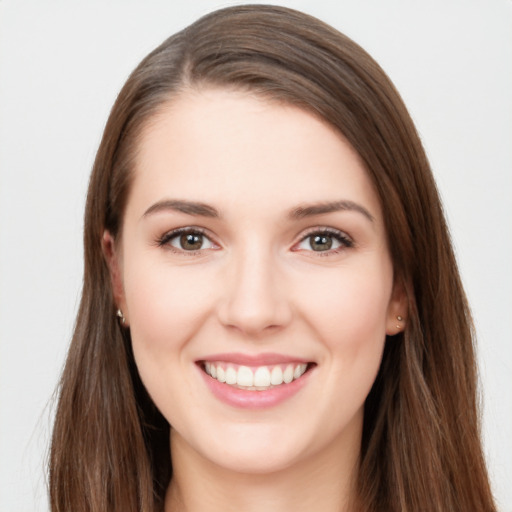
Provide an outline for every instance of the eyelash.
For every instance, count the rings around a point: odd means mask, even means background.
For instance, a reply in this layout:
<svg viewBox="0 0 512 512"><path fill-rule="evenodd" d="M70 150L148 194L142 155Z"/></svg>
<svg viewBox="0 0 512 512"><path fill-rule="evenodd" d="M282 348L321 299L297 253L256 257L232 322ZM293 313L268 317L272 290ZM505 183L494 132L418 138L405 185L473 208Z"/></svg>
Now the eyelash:
<svg viewBox="0 0 512 512"><path fill-rule="evenodd" d="M206 235L206 231L200 228L194 227L186 227L173 230L162 235L156 242L159 247L165 248L170 250L176 253L181 254L188 256L193 256L199 254L203 249L192 250L188 250L177 248L171 245L170 242L181 235L198 235L209 241L213 246L217 245L212 241L210 237Z"/></svg>
<svg viewBox="0 0 512 512"><path fill-rule="evenodd" d="M325 227L320 228L313 228L304 235L298 243L293 246L296 247L302 243L315 236L321 236L335 239L340 245L339 247L333 249L329 249L325 251L314 251L310 244L311 250L307 250L305 251L313 253L317 256L324 257L337 254L346 249L353 248L354 244L353 240L344 232L333 228ZM299 248L293 250L297 251L302 250Z"/></svg>
<svg viewBox="0 0 512 512"><path fill-rule="evenodd" d="M317 256L327 256L337 254L345 249L354 247L354 242L345 232L331 228L323 227L321 228L312 228L301 238L299 242L294 244L291 251L298 251L302 250L313 253ZM199 254L200 252L212 248L192 250L187 250L175 247L169 243L174 239L184 234L191 235L199 235L208 241L212 245L217 246L206 233L205 229L194 227L183 227L171 231L164 234L155 241L159 247L166 248L176 253L191 256ZM321 236L335 239L341 245L333 249L329 249L325 251L315 251L311 246L311 240L310 245L311 250L296 248L296 247L314 236Z"/></svg>

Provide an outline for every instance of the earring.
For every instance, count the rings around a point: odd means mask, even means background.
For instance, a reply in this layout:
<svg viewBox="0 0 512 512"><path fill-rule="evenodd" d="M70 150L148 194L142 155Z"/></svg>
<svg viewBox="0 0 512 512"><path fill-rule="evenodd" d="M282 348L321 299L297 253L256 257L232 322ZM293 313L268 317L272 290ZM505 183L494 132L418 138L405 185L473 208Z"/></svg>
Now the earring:
<svg viewBox="0 0 512 512"><path fill-rule="evenodd" d="M400 322L403 320L402 316L399 315L396 317L399 323ZM401 329L401 325L397 324L396 327L397 329Z"/></svg>
<svg viewBox="0 0 512 512"><path fill-rule="evenodd" d="M126 323L126 318L125 318L123 313L122 313L121 309L117 309L116 315L120 320L121 324L124 326Z"/></svg>

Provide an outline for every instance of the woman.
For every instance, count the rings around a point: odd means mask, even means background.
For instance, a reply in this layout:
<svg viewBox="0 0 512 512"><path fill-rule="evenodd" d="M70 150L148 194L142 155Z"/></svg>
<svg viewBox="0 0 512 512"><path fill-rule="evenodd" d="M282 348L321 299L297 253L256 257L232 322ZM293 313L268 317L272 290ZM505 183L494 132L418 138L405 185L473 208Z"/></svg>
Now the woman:
<svg viewBox="0 0 512 512"><path fill-rule="evenodd" d="M214 12L174 36L145 58L127 81L111 112L91 177L85 217L85 274L82 301L62 383L50 458L51 510L100 511L298 509L384 511L494 510L480 444L475 396L476 381L471 322L437 193L425 154L403 103L380 67L352 41L312 17L279 7L243 6Z"/></svg>

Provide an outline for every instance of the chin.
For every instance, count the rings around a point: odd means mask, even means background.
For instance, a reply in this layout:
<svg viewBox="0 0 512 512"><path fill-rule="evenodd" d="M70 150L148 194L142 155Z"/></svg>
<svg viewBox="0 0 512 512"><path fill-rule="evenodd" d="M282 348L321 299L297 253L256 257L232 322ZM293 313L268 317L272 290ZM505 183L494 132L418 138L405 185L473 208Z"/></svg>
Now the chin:
<svg viewBox="0 0 512 512"><path fill-rule="evenodd" d="M310 438L300 440L297 436L289 436L289 430L281 426L273 426L238 424L226 428L223 435L210 434L207 439L189 440L191 446L196 446L196 451L200 457L227 471L245 474L269 474L285 470L296 464L311 445Z"/></svg>
<svg viewBox="0 0 512 512"><path fill-rule="evenodd" d="M228 471L242 474L263 475L277 473L288 469L298 462L299 457L296 451L285 452L280 450L276 451L274 447L270 446L263 450L260 448L249 449L238 447L233 451L229 451L222 454L217 461L217 465Z"/></svg>

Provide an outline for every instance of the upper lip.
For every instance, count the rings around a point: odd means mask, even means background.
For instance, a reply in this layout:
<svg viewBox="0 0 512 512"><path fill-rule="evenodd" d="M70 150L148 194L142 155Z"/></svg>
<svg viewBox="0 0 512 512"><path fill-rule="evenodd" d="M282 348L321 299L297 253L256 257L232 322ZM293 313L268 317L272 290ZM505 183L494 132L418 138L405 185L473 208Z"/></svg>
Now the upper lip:
<svg viewBox="0 0 512 512"><path fill-rule="evenodd" d="M310 363L311 361L292 355L273 353L250 354L236 353L220 353L216 354L212 354L200 359L200 362L223 362L247 366L265 366L290 363Z"/></svg>

